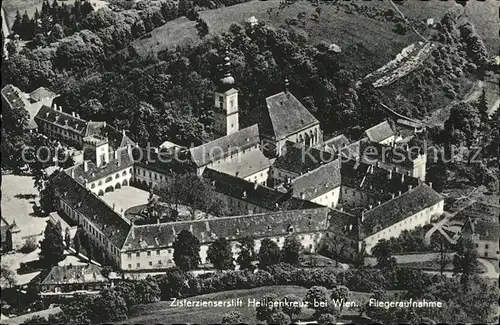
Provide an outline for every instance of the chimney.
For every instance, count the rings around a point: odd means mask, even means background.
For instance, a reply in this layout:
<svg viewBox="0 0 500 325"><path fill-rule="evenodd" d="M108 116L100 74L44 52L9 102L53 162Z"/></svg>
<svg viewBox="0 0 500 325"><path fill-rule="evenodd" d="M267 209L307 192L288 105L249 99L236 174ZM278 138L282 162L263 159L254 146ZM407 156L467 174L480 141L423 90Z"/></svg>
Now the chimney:
<svg viewBox="0 0 500 325"><path fill-rule="evenodd" d="M243 198L247 198L247 192L245 191L243 191Z"/></svg>
<svg viewBox="0 0 500 325"><path fill-rule="evenodd" d="M72 116L75 117L76 117L75 113L76 112L72 111Z"/></svg>
<svg viewBox="0 0 500 325"><path fill-rule="evenodd" d="M79 118L80 118L80 116L77 112L76 117Z"/></svg>
<svg viewBox="0 0 500 325"><path fill-rule="evenodd" d="M59 111L62 112L62 106L60 104L59 109Z"/></svg>
<svg viewBox="0 0 500 325"><path fill-rule="evenodd" d="M413 185L412 187L411 183L409 186L408 184L408 191L412 190Z"/></svg>
<svg viewBox="0 0 500 325"><path fill-rule="evenodd" d="M342 207L340 207L340 211L343 212L344 210L344 208Z"/></svg>
<svg viewBox="0 0 500 325"><path fill-rule="evenodd" d="M389 170L388 179L392 179L392 170Z"/></svg>
<svg viewBox="0 0 500 325"><path fill-rule="evenodd" d="M257 190L258 186L259 186L257 182L255 182L254 185L254 190Z"/></svg>
<svg viewBox="0 0 500 325"><path fill-rule="evenodd" d="M428 182L430 183L428 184L431 189L432 187L432 182Z"/></svg>
<svg viewBox="0 0 500 325"><path fill-rule="evenodd" d="M123 217L124 216L124 212L123 207L120 211L120 215Z"/></svg>
<svg viewBox="0 0 500 325"><path fill-rule="evenodd" d="M84 164L84 172L87 172L89 170L88 165L88 160L85 160L83 164Z"/></svg>
<svg viewBox="0 0 500 325"><path fill-rule="evenodd" d="M369 207L370 211L373 207L373 205L370 204Z"/></svg>
<svg viewBox="0 0 500 325"><path fill-rule="evenodd" d="M377 205L380 205L381 203L381 201L377 201Z"/></svg>
<svg viewBox="0 0 500 325"><path fill-rule="evenodd" d="M374 171L374 167L372 164L370 168L370 172L372 175Z"/></svg>
<svg viewBox="0 0 500 325"><path fill-rule="evenodd" d="M391 193L393 194L391 195L393 200L395 197L395 193Z"/></svg>
<svg viewBox="0 0 500 325"><path fill-rule="evenodd" d="M118 160L118 152L116 149L114 152L114 159L117 160Z"/></svg>
<svg viewBox="0 0 500 325"><path fill-rule="evenodd" d="M71 170L71 178L75 179L73 178L75 178L74 169L73 167Z"/></svg>
<svg viewBox="0 0 500 325"><path fill-rule="evenodd" d="M305 193L303 192L300 193L300 198L304 200L305 198Z"/></svg>
<svg viewBox="0 0 500 325"><path fill-rule="evenodd" d="M405 179L405 174L403 174L405 173L401 174L401 183L404 183Z"/></svg>
<svg viewBox="0 0 500 325"><path fill-rule="evenodd" d="M126 132L124 128L122 131L122 135L125 136L126 134Z"/></svg>
<svg viewBox="0 0 500 325"><path fill-rule="evenodd" d="M115 203L113 203L113 212L115 209Z"/></svg>
<svg viewBox="0 0 500 325"><path fill-rule="evenodd" d="M107 125L105 121L103 123L104 128L105 127L107 126Z"/></svg>
<svg viewBox="0 0 500 325"><path fill-rule="evenodd" d="M57 110L57 105L55 102L53 105L53 109L57 111L58 109Z"/></svg>
<svg viewBox="0 0 500 325"><path fill-rule="evenodd" d="M157 218L157 222L156 223L157 225L160 224L160 218Z"/></svg>
<svg viewBox="0 0 500 325"><path fill-rule="evenodd" d="M403 192L399 191L398 194L398 196L401 196L401 193Z"/></svg>

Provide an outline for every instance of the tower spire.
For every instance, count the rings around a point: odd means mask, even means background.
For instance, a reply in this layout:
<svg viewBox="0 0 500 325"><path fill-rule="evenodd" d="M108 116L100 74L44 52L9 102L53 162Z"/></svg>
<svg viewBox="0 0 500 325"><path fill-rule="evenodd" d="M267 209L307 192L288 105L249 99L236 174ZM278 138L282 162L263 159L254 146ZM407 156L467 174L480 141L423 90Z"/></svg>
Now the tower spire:
<svg viewBox="0 0 500 325"><path fill-rule="evenodd" d="M231 64L229 54L229 50L226 48L224 59L224 62L222 68L222 77L220 80L221 86L225 87L226 88L231 87L233 86L235 81L231 71Z"/></svg>

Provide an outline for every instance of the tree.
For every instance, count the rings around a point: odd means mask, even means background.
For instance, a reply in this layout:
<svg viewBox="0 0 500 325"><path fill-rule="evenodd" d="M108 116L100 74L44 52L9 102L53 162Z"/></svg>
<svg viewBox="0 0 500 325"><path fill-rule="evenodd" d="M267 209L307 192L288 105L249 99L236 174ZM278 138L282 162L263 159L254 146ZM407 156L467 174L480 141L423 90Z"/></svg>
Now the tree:
<svg viewBox="0 0 500 325"><path fill-rule="evenodd" d="M11 270L5 265L0 265L0 288L4 289L6 288L10 288L16 285L16 281L14 272Z"/></svg>
<svg viewBox="0 0 500 325"><path fill-rule="evenodd" d="M54 266L58 264L64 257L64 244L61 227L60 223L54 224L49 221L46 226L44 234L44 238L41 242L40 249L40 255L43 262L46 266Z"/></svg>
<svg viewBox="0 0 500 325"><path fill-rule="evenodd" d="M199 253L200 249L200 241L187 230L182 230L178 235L176 239L173 244L174 254L174 262L180 269L184 271L188 271L193 269L197 267L200 262L200 257Z"/></svg>
<svg viewBox="0 0 500 325"><path fill-rule="evenodd" d="M69 228L66 228L65 233L64 240L65 244L65 248L68 249L71 247L71 238Z"/></svg>
<svg viewBox="0 0 500 325"><path fill-rule="evenodd" d="M386 269L390 270L394 268L396 264L396 261L394 257L392 257L392 250L391 246L390 241L384 239L380 239L376 245L372 248L371 253L377 260L377 267L382 269Z"/></svg>
<svg viewBox="0 0 500 325"><path fill-rule="evenodd" d="M45 324L47 323L47 319L46 318L41 316L36 315L23 322L22 324L29 325L34 325Z"/></svg>
<svg viewBox="0 0 500 325"><path fill-rule="evenodd" d="M482 123L486 123L488 119L488 104L485 89L483 88L480 96L476 104L476 106L480 114Z"/></svg>
<svg viewBox="0 0 500 325"><path fill-rule="evenodd" d="M294 265L298 265L299 263L300 252L303 248L303 247L299 240L298 240L296 236L290 235L285 239L284 244L282 249L283 255L283 262Z"/></svg>
<svg viewBox="0 0 500 325"><path fill-rule="evenodd" d="M161 293L160 289L156 281L153 278L149 277L148 278L139 280L140 281L135 282L135 286L136 304L143 304L152 303L160 301L160 297Z"/></svg>
<svg viewBox="0 0 500 325"><path fill-rule="evenodd" d="M105 266L101 269L101 273L105 278L109 278L110 273L113 271L112 267L108 265L106 266Z"/></svg>
<svg viewBox="0 0 500 325"><path fill-rule="evenodd" d="M270 324L282 325L286 325L290 324L290 317L282 311L277 311L273 313L272 313L267 320L267 323Z"/></svg>
<svg viewBox="0 0 500 325"><path fill-rule="evenodd" d="M449 244L447 239L442 235L438 232L438 236L437 240L433 241L434 245L437 246L439 254L436 259L439 263L440 267L440 275L442 276L445 270L446 266L450 260L448 257L448 246Z"/></svg>
<svg viewBox="0 0 500 325"><path fill-rule="evenodd" d="M223 325L232 325L242 323L243 321L241 313L237 311L233 311L229 313L223 315L221 323Z"/></svg>
<svg viewBox="0 0 500 325"><path fill-rule="evenodd" d="M261 244L258 255L259 264L259 268L262 269L266 268L266 267L280 262L281 256L280 250L277 244L269 238L266 238L261 241Z"/></svg>
<svg viewBox="0 0 500 325"><path fill-rule="evenodd" d="M18 9L16 13L15 19L12 26L12 31L16 34L20 36L22 33L22 17Z"/></svg>
<svg viewBox="0 0 500 325"><path fill-rule="evenodd" d="M188 275L177 267L167 269L166 273L159 279L159 285L161 293L161 300L168 300L173 297L177 298L181 296L187 287L188 279Z"/></svg>
<svg viewBox="0 0 500 325"><path fill-rule="evenodd" d="M257 304L256 309L256 316L257 320L264 321L265 321L269 320L270 316L274 313L279 311L279 308L273 303L279 300L275 294L266 294L261 299L259 304Z"/></svg>
<svg viewBox="0 0 500 325"><path fill-rule="evenodd" d="M78 228L73 239L73 245L77 255L81 254L80 253L81 245L81 240L80 236L81 230L83 228L78 227Z"/></svg>
<svg viewBox="0 0 500 325"><path fill-rule="evenodd" d="M336 301L335 305L339 306L339 315L341 315L345 302L348 301L351 294L349 290L346 286L342 285L340 285L333 288L331 295L331 300Z"/></svg>
<svg viewBox="0 0 500 325"><path fill-rule="evenodd" d="M448 136L448 140L452 143L465 143L469 145L475 138L476 140L480 127L481 121L480 114L477 107L468 103L460 102L451 107L449 119L444 123L445 130Z"/></svg>
<svg viewBox="0 0 500 325"><path fill-rule="evenodd" d="M442 157L439 156L435 157L438 159L434 162L430 162L428 170L426 174L426 179L432 182L432 188L438 192L442 192L446 187L448 179L448 168Z"/></svg>
<svg viewBox="0 0 500 325"><path fill-rule="evenodd" d="M124 299L117 290L110 288L104 288L97 297L92 304L92 313L95 318L96 323L119 321L125 319L128 313L127 306Z"/></svg>
<svg viewBox="0 0 500 325"><path fill-rule="evenodd" d="M48 178L45 183L45 187L40 193L40 205L43 211L47 214L56 210L58 198L55 192L55 187L53 182L54 178L58 175L59 171L55 170Z"/></svg>
<svg viewBox="0 0 500 325"><path fill-rule="evenodd" d="M334 315L328 313L324 313L320 315L319 316L317 322L320 325L325 325L336 324L337 322L337 317Z"/></svg>
<svg viewBox="0 0 500 325"><path fill-rule="evenodd" d="M230 244L225 238L218 238L210 245L207 252L207 256L208 260L212 263L217 270L225 270L234 269L232 252Z"/></svg>
<svg viewBox="0 0 500 325"><path fill-rule="evenodd" d="M315 318L317 318L322 314L328 312L328 305L331 305L328 297L328 293L326 288L321 286L312 286L308 291L304 300L308 303L309 308L315 309Z"/></svg>
<svg viewBox="0 0 500 325"><path fill-rule="evenodd" d="M253 266L252 262L254 259L254 240L249 237L245 237L240 240L240 251L237 259L237 263L240 265L240 269L243 270L253 270Z"/></svg>
<svg viewBox="0 0 500 325"><path fill-rule="evenodd" d="M453 258L454 273L457 274L461 273L461 283L467 284L470 278L475 272L476 267L478 262L477 261L478 256L477 251L475 245L471 239L465 237L461 237L458 241L456 245L456 252Z"/></svg>
<svg viewBox="0 0 500 325"><path fill-rule="evenodd" d="M293 315L299 315L301 312L301 299L295 295L291 294L288 294L282 298L283 305L282 309L284 313L285 313L289 316L290 320L293 319Z"/></svg>

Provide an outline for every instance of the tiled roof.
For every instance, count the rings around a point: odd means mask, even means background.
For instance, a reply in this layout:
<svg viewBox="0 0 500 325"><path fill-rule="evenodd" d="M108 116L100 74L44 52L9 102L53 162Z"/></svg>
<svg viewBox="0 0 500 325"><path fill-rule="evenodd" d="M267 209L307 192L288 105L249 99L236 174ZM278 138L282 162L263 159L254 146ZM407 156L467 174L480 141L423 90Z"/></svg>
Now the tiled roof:
<svg viewBox="0 0 500 325"><path fill-rule="evenodd" d="M77 211L82 214L100 230L116 247L121 248L125 240L130 228L129 223L103 201L94 194L85 188L72 178L66 172L60 172L53 180L57 196L67 202Z"/></svg>
<svg viewBox="0 0 500 325"><path fill-rule="evenodd" d="M260 149L255 149L246 153L242 153L239 157L228 162L223 161L210 167L217 171L231 175L237 176L241 178L244 178L259 172L270 167L270 160L266 157L264 155Z"/></svg>
<svg viewBox="0 0 500 325"><path fill-rule="evenodd" d="M57 94L50 90L44 87L40 87L38 88L29 94L30 98L34 101L37 102L46 98L53 98L57 97Z"/></svg>
<svg viewBox="0 0 500 325"><path fill-rule="evenodd" d="M463 220L467 220L462 231L468 231L478 235L480 240L497 241L500 239L500 229L499 224L500 206L486 204L481 202L475 202L456 214L455 218Z"/></svg>
<svg viewBox="0 0 500 325"><path fill-rule="evenodd" d="M413 167L413 161L417 159L419 155L418 150L408 150L403 146L400 145L392 146L371 142L368 138L364 138L346 147L342 152L344 156L350 159L357 159L358 157L363 161L379 161L407 167Z"/></svg>
<svg viewBox="0 0 500 325"><path fill-rule="evenodd" d="M329 150L335 152L337 152L344 148L348 145L350 144L350 142L347 138L347 137L342 134L341 134L325 141L324 142L324 146L325 150Z"/></svg>
<svg viewBox="0 0 500 325"><path fill-rule="evenodd" d="M88 136L87 130L87 126L88 122L82 119L67 113L61 111L55 110L49 107L44 105L40 109L38 113L35 117L35 121L40 120L55 124L62 128L63 128L81 135L82 136Z"/></svg>
<svg viewBox="0 0 500 325"><path fill-rule="evenodd" d="M12 85L6 85L1 91L3 99L7 102L9 107L13 109L26 109L29 114L29 118L28 122L27 129L36 129L37 125L34 119L40 108L40 104L32 104L27 100L27 95L18 88Z"/></svg>
<svg viewBox="0 0 500 325"><path fill-rule="evenodd" d="M371 142L380 142L390 137L395 135L395 133L388 121L384 121L366 130L365 133Z"/></svg>
<svg viewBox="0 0 500 325"><path fill-rule="evenodd" d="M146 148L135 147L132 151L133 159L136 165L162 174L169 174L173 172L180 173L188 173L196 170L196 167L193 162L189 159L187 151L178 151L174 156L169 149L161 149L157 152L150 150L149 155L150 159L148 159L148 152Z"/></svg>
<svg viewBox="0 0 500 325"><path fill-rule="evenodd" d="M131 139L122 131L120 131L108 124L105 124L104 127L100 128L98 132L101 136L106 137L108 141L110 146L114 149L125 147L129 144L133 146L135 145L135 142ZM90 129L88 133L91 133Z"/></svg>
<svg viewBox="0 0 500 325"><path fill-rule="evenodd" d="M30 104L25 95L20 89L10 84L8 84L2 89L1 93L4 100L14 109L25 108L30 105Z"/></svg>
<svg viewBox="0 0 500 325"><path fill-rule="evenodd" d="M120 148L115 151L117 156L112 158L106 165L98 167L91 161L87 161L88 168L86 172L84 169L85 162L69 168L64 171L70 175L80 183L84 184L87 182L91 182L98 179L109 176L114 178L114 173L130 167L134 164L133 158L127 147L123 148Z"/></svg>
<svg viewBox="0 0 500 325"><path fill-rule="evenodd" d="M390 172L384 169L375 167L375 166L350 160L342 163L341 173L342 185L369 193L377 197L383 201L390 199L393 194L398 195L399 191L406 192L410 186L415 187L419 185L419 180L410 176L404 175L394 172Z"/></svg>
<svg viewBox="0 0 500 325"><path fill-rule="evenodd" d="M320 231L324 231L327 226L327 218L328 208L324 207L311 209L290 211L283 211L232 217L226 217L203 220L177 222L138 226L133 226L124 245L124 250L132 250L148 248L153 249L159 247L170 247L179 233L183 230L187 230L191 232L203 243L211 242L218 238L225 238L234 240L246 236L252 236L255 238L269 237L288 234L292 225L294 233L304 233Z"/></svg>
<svg viewBox="0 0 500 325"><path fill-rule="evenodd" d="M105 277L101 274L100 268L93 264L87 264L85 265L74 265L54 266L49 273L41 283L43 285L67 284L84 283L89 283L102 282L107 281Z"/></svg>
<svg viewBox="0 0 500 325"><path fill-rule="evenodd" d="M292 180L293 191L295 196L301 195L303 192L305 200L311 200L333 190L341 185L341 162L339 157L337 159L319 167Z"/></svg>
<svg viewBox="0 0 500 325"><path fill-rule="evenodd" d="M383 203L364 213L362 225L362 233L365 238L371 235L379 230L384 229L419 212L420 211L434 205L443 200L443 197L427 185L426 184L422 184L404 193L396 198Z"/></svg>
<svg viewBox="0 0 500 325"><path fill-rule="evenodd" d="M276 140L280 140L301 130L319 123L319 122L302 104L294 95L289 92L282 92L266 98L267 112L271 126L266 126L263 131L266 135L274 137Z"/></svg>
<svg viewBox="0 0 500 325"><path fill-rule="evenodd" d="M246 148L260 144L259 126L255 124L251 126L217 139L205 144L190 149L191 156L193 161L198 166L204 166L210 163L233 153L235 154L242 151Z"/></svg>
<svg viewBox="0 0 500 325"><path fill-rule="evenodd" d="M334 157L334 154L318 149L287 141L283 147L281 156L278 157L273 165L273 168L284 170L300 175L315 169L324 164L333 161Z"/></svg>
<svg viewBox="0 0 500 325"><path fill-rule="evenodd" d="M258 185L237 177L216 171L207 167L202 176L209 181L217 192L224 194L231 197L239 199L270 210L271 211L279 209L284 210L292 210L305 209L319 207L320 205L312 202L292 197L291 193L283 193L267 187Z"/></svg>
<svg viewBox="0 0 500 325"><path fill-rule="evenodd" d="M359 241L359 227L358 216L353 215L336 209L331 209L329 213L329 222L327 231L337 233L341 233L354 240Z"/></svg>

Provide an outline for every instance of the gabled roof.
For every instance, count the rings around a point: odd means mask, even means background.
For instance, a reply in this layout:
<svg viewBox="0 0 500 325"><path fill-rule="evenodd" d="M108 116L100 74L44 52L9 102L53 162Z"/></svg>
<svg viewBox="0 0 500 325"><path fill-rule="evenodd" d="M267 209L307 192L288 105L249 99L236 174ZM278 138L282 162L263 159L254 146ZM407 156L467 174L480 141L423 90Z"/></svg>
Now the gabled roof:
<svg viewBox="0 0 500 325"><path fill-rule="evenodd" d="M260 149L254 149L246 153L240 153L240 157L227 162L223 161L220 163L214 164L211 168L217 171L242 178L244 178L269 168L271 166L270 161L267 157L266 158Z"/></svg>
<svg viewBox="0 0 500 325"><path fill-rule="evenodd" d="M121 248L131 227L129 223L103 201L72 178L66 172L59 172L53 179L56 195L73 207L75 210L83 215L99 229L116 247Z"/></svg>
<svg viewBox="0 0 500 325"><path fill-rule="evenodd" d="M188 230L199 239L201 243L209 243L218 238L226 238L229 240L234 240L247 236L258 238L269 237L288 234L293 228L293 233L305 233L323 231L327 228L327 220L328 208L324 207L310 209L289 211L283 211L232 217L224 217L205 220L186 221L138 226L133 226L123 248L126 250L133 250L149 248L153 249L161 247L170 247L175 240L176 236L183 230Z"/></svg>
<svg viewBox="0 0 500 325"><path fill-rule="evenodd" d="M415 187L419 185L419 179L410 176L388 171L368 164L351 160L343 162L341 170L342 185L371 194L383 201L390 199L393 194L398 195L399 191L406 192L410 186Z"/></svg>
<svg viewBox="0 0 500 325"><path fill-rule="evenodd" d="M303 174L315 169L324 164L333 161L335 156L334 154L311 147L306 147L300 144L287 141L282 149L282 154L278 157L273 165L273 168L284 170L299 175Z"/></svg>
<svg viewBox="0 0 500 325"><path fill-rule="evenodd" d="M277 140L281 140L303 129L304 129L320 123L302 104L294 95L289 92L282 92L266 98L267 115L268 123L264 123L264 130L261 131L267 136L270 136Z"/></svg>
<svg viewBox="0 0 500 325"><path fill-rule="evenodd" d="M60 127L76 133L84 137L90 135L87 131L87 121L67 113L57 110L55 110L50 107L44 105L40 109L35 117L35 121L41 120L47 122L58 125Z"/></svg>
<svg viewBox="0 0 500 325"><path fill-rule="evenodd" d="M232 154L236 154L250 147L260 144L259 126L255 124L251 126L199 146L190 149L191 157L194 163L199 167L204 166L210 163Z"/></svg>
<svg viewBox="0 0 500 325"><path fill-rule="evenodd" d="M340 158L338 158L317 168L292 180L293 191L295 196L300 196L303 192L305 200L311 200L333 190L341 185L341 163Z"/></svg>
<svg viewBox="0 0 500 325"><path fill-rule="evenodd" d="M1 90L3 100L6 102L7 106L11 109L26 109L29 115L28 124L26 127L28 130L37 128L37 125L34 119L41 107L41 103L31 103L28 99L28 95L23 92L18 88L12 85L7 85Z"/></svg>
<svg viewBox="0 0 500 325"><path fill-rule="evenodd" d="M328 140L324 141L324 146L325 150L329 150L333 152L337 152L346 147L350 144L350 142L345 135L341 134L341 135L336 136Z"/></svg>
<svg viewBox="0 0 500 325"><path fill-rule="evenodd" d="M459 220L466 220L462 230L464 233L475 234L479 236L479 240L492 241L498 242L500 238L500 228L499 224L500 210L500 206L488 204L481 202L474 202L456 214L455 218Z"/></svg>
<svg viewBox="0 0 500 325"><path fill-rule="evenodd" d="M41 283L41 285L73 284L78 283L87 283L104 282L108 280L102 275L99 267L93 264L87 264L85 265L74 265L54 266L49 273Z"/></svg>
<svg viewBox="0 0 500 325"><path fill-rule="evenodd" d="M234 198L251 203L271 211L282 210L294 210L321 207L318 204L308 201L292 197L291 193L285 193L263 186L258 185L240 178L234 176L219 172L210 168L206 168L203 173L203 177L212 184L215 191Z"/></svg>
<svg viewBox="0 0 500 325"><path fill-rule="evenodd" d="M370 141L378 143L385 140L390 137L395 135L395 133L388 121L384 121L366 130L365 133L366 134Z"/></svg>
<svg viewBox="0 0 500 325"><path fill-rule="evenodd" d="M88 168L86 172L84 168L85 162L69 168L64 171L72 176L77 181L82 184L103 178L104 177L109 177L115 178L115 173L127 168L133 166L134 162L132 155L128 150L128 148L120 148L115 151L116 155L116 160L114 156L106 165L97 167L92 161L87 161Z"/></svg>
<svg viewBox="0 0 500 325"><path fill-rule="evenodd" d="M47 98L53 98L57 97L57 94L50 90L44 87L40 87L38 88L29 94L31 100L37 102Z"/></svg>
<svg viewBox="0 0 500 325"><path fill-rule="evenodd" d="M425 209L434 205L443 200L443 197L426 184L422 184L397 197L381 204L363 213L363 220L361 225L363 238L365 238L375 233L409 217Z"/></svg>

